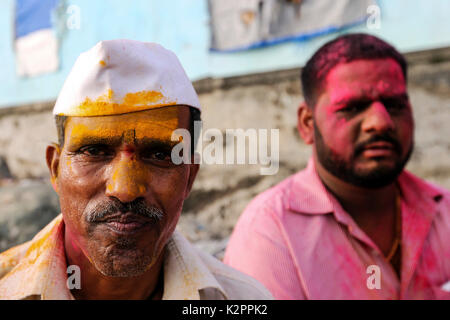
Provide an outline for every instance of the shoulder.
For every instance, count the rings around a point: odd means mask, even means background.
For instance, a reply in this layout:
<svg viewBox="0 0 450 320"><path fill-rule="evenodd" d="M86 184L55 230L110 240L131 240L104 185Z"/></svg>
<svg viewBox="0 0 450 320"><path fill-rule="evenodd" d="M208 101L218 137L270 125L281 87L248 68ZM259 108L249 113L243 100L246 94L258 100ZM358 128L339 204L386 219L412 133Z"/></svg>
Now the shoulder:
<svg viewBox="0 0 450 320"><path fill-rule="evenodd" d="M404 171L399 180L405 184L410 191L410 192L414 192L417 196L418 199L420 195L424 195L432 198L439 203L441 207L450 207L450 191L443 187L433 182L427 181L423 179L416 176L410 172Z"/></svg>
<svg viewBox="0 0 450 320"><path fill-rule="evenodd" d="M251 255L246 250L253 250L252 253L264 251L265 253L267 248L261 246L261 243L281 249L286 247L283 231L286 221L286 217L292 214L291 205L292 198L295 194L302 193L304 194L310 191L298 187L298 181L303 180L304 170L288 177L273 187L259 194L249 203L240 216L235 225L228 244L225 255L225 262L230 265L229 260L233 255L233 260L248 260Z"/></svg>
<svg viewBox="0 0 450 320"><path fill-rule="evenodd" d="M47 247L42 244L49 240L48 239L57 229L59 227L62 220L62 216L58 215L46 226L42 229L30 240L24 243L11 248L5 251L0 254L0 281L4 280L8 274L13 272L16 267L24 271L22 267L26 265L30 269L34 267L38 258L44 252ZM33 261L33 263L29 263L29 259Z"/></svg>
<svg viewBox="0 0 450 320"><path fill-rule="evenodd" d="M226 265L222 262L214 257L208 254L198 250L198 254L200 258L213 275L219 284L220 284L230 300L272 300L273 298L272 294L259 282L253 278L231 267Z"/></svg>
<svg viewBox="0 0 450 320"><path fill-rule="evenodd" d="M436 216L434 217L435 225L438 229L448 232L450 225L450 191L440 186L433 182L427 181L412 174L412 173L406 171L400 176L400 181L403 186L402 191L406 191L408 193L410 201L416 206L424 206L430 210L436 210Z"/></svg>
<svg viewBox="0 0 450 320"><path fill-rule="evenodd" d="M449 228L450 226L450 191L438 185L433 183L427 182L427 184L439 195L434 199L438 202L437 206L439 213L440 219L447 222L446 223Z"/></svg>
<svg viewBox="0 0 450 320"><path fill-rule="evenodd" d="M11 248L1 253L0 254L0 280L13 269L22 259L25 255L31 243L30 241L29 241Z"/></svg>
<svg viewBox="0 0 450 320"><path fill-rule="evenodd" d="M254 197L246 207L240 217L239 223L243 223L246 221L251 224L256 215L260 220L263 215L269 216L272 215L281 215L289 206L289 201L293 188L294 182L304 173L301 171L288 177L274 186L266 190Z"/></svg>

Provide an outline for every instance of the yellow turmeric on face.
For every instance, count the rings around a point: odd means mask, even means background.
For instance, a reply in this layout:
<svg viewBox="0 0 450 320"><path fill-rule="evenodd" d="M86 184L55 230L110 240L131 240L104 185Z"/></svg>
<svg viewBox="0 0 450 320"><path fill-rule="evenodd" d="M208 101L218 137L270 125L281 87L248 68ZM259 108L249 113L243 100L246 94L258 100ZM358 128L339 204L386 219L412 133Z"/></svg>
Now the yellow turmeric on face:
<svg viewBox="0 0 450 320"><path fill-rule="evenodd" d="M128 93L120 100L116 98L113 90L109 89L105 94L100 96L94 100L88 97L80 104L71 108L71 110L60 115L71 116L81 116L79 117L96 116L115 115L152 109L168 106L176 105L177 101L169 101L161 92L155 91L141 91L132 93Z"/></svg>
<svg viewBox="0 0 450 320"><path fill-rule="evenodd" d="M115 193L116 192L125 192L127 196L131 198L136 197L145 193L146 191L145 183L146 175L146 171L143 164L135 159L129 159L125 161L119 161L114 167L114 171L112 175L112 179L109 180L106 187L108 191Z"/></svg>
<svg viewBox="0 0 450 320"><path fill-rule="evenodd" d="M106 191L112 194L120 194L122 199L133 199L147 192L149 170L147 161L143 161L140 156L147 155L147 147L155 143L170 146L176 145L179 141L172 141L172 133L177 129L186 127L185 107L175 106L148 110L120 115L88 117L69 117L66 123L64 148L69 153L69 158L85 154L79 150L99 145L106 145L109 150L114 150L110 159L102 165L108 166L107 180L105 184ZM75 163L75 169L72 168L73 164L66 160L66 167L71 171L87 167L85 162L81 166ZM82 156L80 161L90 160ZM94 160L92 165L96 165ZM75 172L70 174L79 174Z"/></svg>
<svg viewBox="0 0 450 320"><path fill-rule="evenodd" d="M107 139L118 138L127 139L129 132L133 132L134 139L138 141L145 138L156 139L162 141L171 141L172 132L179 128L179 107L162 107L164 108L153 109L142 112L137 112L118 115L87 117L69 117L66 123L66 138L70 138L70 144L75 145L82 144L84 140L88 140L94 138L102 138Z"/></svg>

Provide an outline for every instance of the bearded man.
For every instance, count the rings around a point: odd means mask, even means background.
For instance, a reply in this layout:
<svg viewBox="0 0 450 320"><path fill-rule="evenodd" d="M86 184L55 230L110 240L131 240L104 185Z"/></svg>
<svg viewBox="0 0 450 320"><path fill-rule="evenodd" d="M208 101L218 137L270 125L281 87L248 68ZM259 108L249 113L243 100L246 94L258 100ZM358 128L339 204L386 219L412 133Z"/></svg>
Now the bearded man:
<svg viewBox="0 0 450 320"><path fill-rule="evenodd" d="M128 40L101 41L78 58L59 95L53 111L57 124L59 143L47 146L46 157L53 187L59 196L62 213L28 242L0 254L0 299L270 299L270 293L255 280L223 264L216 259L195 249L182 235L175 231L184 201L189 194L199 168L198 163L173 161L171 149L180 141L172 137L177 129L193 130L193 121L200 119L200 106L196 92L175 55L157 44Z"/></svg>
<svg viewBox="0 0 450 320"><path fill-rule="evenodd" d="M313 146L313 155L306 168L255 198L242 214L230 240L224 259L226 263L260 280L277 299L449 299L448 284L450 277L450 192L419 179L404 169L413 149L414 120L407 92L407 65L403 56L385 41L366 34L351 34L339 37L323 45L310 59L302 70L301 81L305 100L298 109L298 132L305 142Z"/></svg>

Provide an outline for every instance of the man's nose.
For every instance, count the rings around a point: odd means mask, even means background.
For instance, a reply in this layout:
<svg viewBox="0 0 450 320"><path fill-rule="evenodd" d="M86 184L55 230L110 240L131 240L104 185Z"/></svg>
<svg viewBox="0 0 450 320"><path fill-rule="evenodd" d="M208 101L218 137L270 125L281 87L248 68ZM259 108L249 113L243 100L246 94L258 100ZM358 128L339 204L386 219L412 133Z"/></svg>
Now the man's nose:
<svg viewBox="0 0 450 320"><path fill-rule="evenodd" d="M145 167L135 159L126 154L118 156L118 158L112 162L112 169L106 185L106 195L117 198L124 203L130 202L140 197L143 197L147 193Z"/></svg>
<svg viewBox="0 0 450 320"><path fill-rule="evenodd" d="M362 125L362 130L366 132L383 132L388 131L394 129L395 125L393 121L391 116L384 105L378 101L371 104L366 112Z"/></svg>

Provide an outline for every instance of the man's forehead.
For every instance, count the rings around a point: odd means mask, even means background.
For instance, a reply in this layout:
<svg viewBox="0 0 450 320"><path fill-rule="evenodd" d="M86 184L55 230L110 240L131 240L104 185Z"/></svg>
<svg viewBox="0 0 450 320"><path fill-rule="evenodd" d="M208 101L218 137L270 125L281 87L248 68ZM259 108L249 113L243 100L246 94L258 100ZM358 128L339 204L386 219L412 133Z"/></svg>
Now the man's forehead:
<svg viewBox="0 0 450 320"><path fill-rule="evenodd" d="M128 139L132 136L136 140L154 139L162 141L170 141L173 131L179 128L188 128L189 118L189 111L188 107L176 106L178 107L167 107L118 115L91 117L69 117L67 121L65 130L66 140L73 144L81 143L89 139L94 140L100 138L106 140L117 141L117 139Z"/></svg>
<svg viewBox="0 0 450 320"><path fill-rule="evenodd" d="M394 59L385 59L357 60L346 63L341 63L334 67L328 74L326 78L326 90L329 95L331 101L339 101L344 100L350 97L361 97L374 98L380 95L386 95L391 96L398 95L402 95L406 93L406 84L401 67Z"/></svg>

